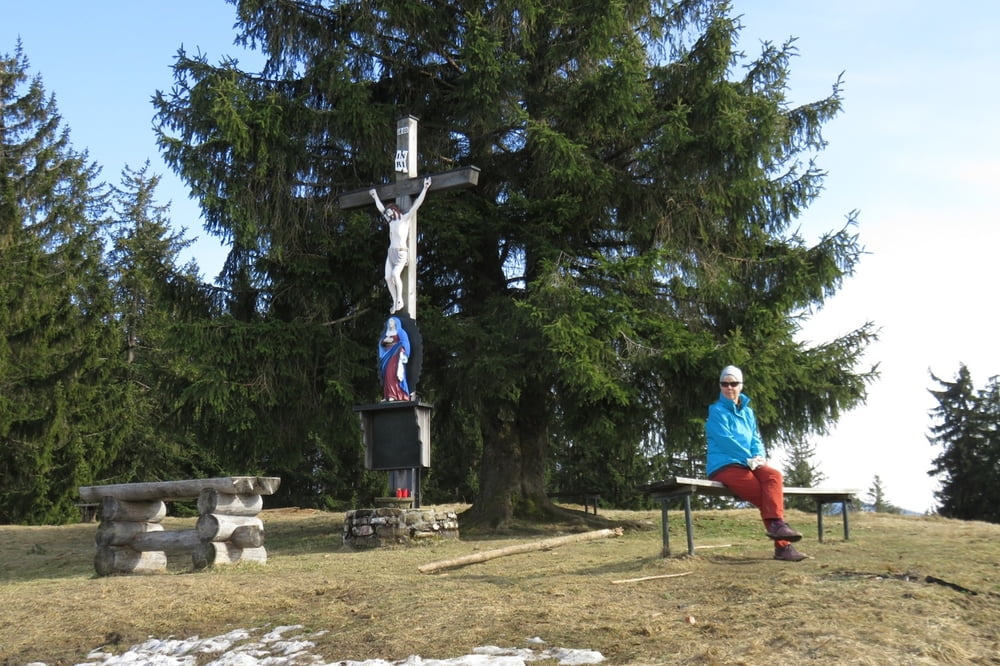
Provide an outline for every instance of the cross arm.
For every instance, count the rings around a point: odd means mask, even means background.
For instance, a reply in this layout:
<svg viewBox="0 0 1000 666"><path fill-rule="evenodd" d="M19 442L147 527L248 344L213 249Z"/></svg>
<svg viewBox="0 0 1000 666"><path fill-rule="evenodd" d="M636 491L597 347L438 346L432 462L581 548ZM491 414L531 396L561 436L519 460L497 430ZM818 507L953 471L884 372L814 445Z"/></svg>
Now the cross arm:
<svg viewBox="0 0 1000 666"><path fill-rule="evenodd" d="M477 186L480 168L471 166L431 175L432 182L428 191L433 192L467 188ZM392 183L374 186L380 198L385 201L406 195L412 196L422 191L425 176L421 176ZM345 192L340 195L338 201L341 209L350 209L363 207L374 203L369 193L370 187Z"/></svg>

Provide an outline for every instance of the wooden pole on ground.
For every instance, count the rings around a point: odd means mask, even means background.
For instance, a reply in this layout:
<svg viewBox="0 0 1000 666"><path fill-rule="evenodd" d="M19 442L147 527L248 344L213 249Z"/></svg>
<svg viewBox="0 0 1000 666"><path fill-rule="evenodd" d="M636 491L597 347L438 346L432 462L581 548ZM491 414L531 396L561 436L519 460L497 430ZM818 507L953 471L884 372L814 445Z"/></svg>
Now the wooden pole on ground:
<svg viewBox="0 0 1000 666"><path fill-rule="evenodd" d="M618 580L612 581L612 584L618 584L640 582L651 580L660 579L680 577L689 575L693 572L688 571L674 574L655 575L636 578Z"/></svg>
<svg viewBox="0 0 1000 666"><path fill-rule="evenodd" d="M503 548L491 550L451 559L437 561L420 566L418 570L422 573L430 573L441 569L458 567L486 561L504 556L554 548L568 543L621 536L624 531L620 528L606 529L552 538L530 543L513 545Z"/></svg>

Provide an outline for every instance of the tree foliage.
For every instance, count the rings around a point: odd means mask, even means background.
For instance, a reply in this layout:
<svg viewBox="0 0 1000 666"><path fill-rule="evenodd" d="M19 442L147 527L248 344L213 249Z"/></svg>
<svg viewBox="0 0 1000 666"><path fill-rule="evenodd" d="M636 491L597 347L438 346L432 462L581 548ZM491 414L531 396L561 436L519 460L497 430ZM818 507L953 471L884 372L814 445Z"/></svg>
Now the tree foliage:
<svg viewBox="0 0 1000 666"><path fill-rule="evenodd" d="M594 490L619 507L642 504L636 486L671 474L700 475L704 464L703 421L719 368L733 362L746 370L764 440L778 448L824 432L844 411L862 402L875 369L861 367L861 355L876 333L868 321L832 341L801 341L799 324L838 290L862 256L853 213L813 243L793 230L798 217L820 192L824 174L812 161L823 148L822 126L840 111L840 82L824 100L792 107L785 96L794 43L767 44L750 60L734 49L741 28L724 1L610 2L471 0L455 3L352 0L235 0L237 40L266 56L259 73L179 51L173 90L155 94L156 130L164 156L201 204L206 230L230 245L230 253L215 286L200 284L195 267L176 265L186 242L155 199L157 176L126 168L117 189L95 186L96 168L73 151L37 81L20 95L25 76L22 56L4 60L0 298L2 302L0 437L4 437L1 518L37 521L68 518L77 484L185 475L268 473L284 480L274 502L329 507L370 501L385 480L365 470L356 406L379 400L375 350L385 317L382 278L386 232L374 210L341 211L336 198L343 192L383 182L391 175L397 117L420 117L418 169L425 175L469 165L481 168L476 189L430 195L420 211L419 310L425 357L420 397L434 404L433 465L424 485L425 501L474 500L466 519L493 526L555 512L546 490Z"/></svg>
<svg viewBox="0 0 1000 666"><path fill-rule="evenodd" d="M127 412L128 445L101 473L100 482L127 482L135 479L166 480L191 477L212 468L190 426L175 418L177 394L185 385L184 376L191 361L188 332L212 313L209 296L199 281L195 264L179 267L180 253L192 243L183 237L184 229L172 230L168 206L157 203L155 196L160 177L150 173L148 163L137 171L125 166L118 185L111 190L111 216L107 223L111 246L106 259L110 272L122 359L116 377Z"/></svg>
<svg viewBox="0 0 1000 666"><path fill-rule="evenodd" d="M112 381L119 347L111 332L112 300L102 254L99 219L104 206L104 195L96 179L99 169L71 147L68 130L62 128L54 99L47 96L39 78L29 79L27 60L19 44L14 54L0 57L0 522L48 522L64 520L76 512L73 502L77 485L90 480L93 471L113 459L123 444L120 425L125 419Z"/></svg>
<svg viewBox="0 0 1000 666"><path fill-rule="evenodd" d="M289 341L280 368L308 364L314 374L289 373L289 393L314 406L327 405L334 432L357 433L342 421L347 406L373 389L368 340L381 328L378 269L384 243L369 213L343 213L335 205L337 193L384 180L391 163L394 119L408 113L421 117L419 168L426 173L468 164L482 168L477 190L430 197L421 212L420 308L425 344L424 394L445 407L435 414L436 455L456 464L434 471L430 487L476 497L472 517L491 525L549 510L545 485L562 473L561 483L596 483L608 497L623 498L651 472L642 454L652 432L664 433L669 458L689 466L701 455L700 416L713 397L710 378L727 362L741 363L754 377L763 431L779 444L823 429L861 399L872 371L858 371L860 355L874 334L869 323L829 343L811 346L796 340L799 319L835 292L861 255L852 219L811 246L789 228L821 189L823 173L809 160L824 145L820 127L840 110L839 81L828 98L791 108L784 97L793 44L766 45L756 59L744 63L734 46L740 28L724 2L577 3L555 2L368 3L241 0L237 3L239 41L262 50L268 62L257 75L179 53L175 90L156 99L164 154L203 199L210 228L234 244L223 278L233 291L230 311L251 336L265 331ZM261 446L259 436L284 437L258 420L237 439L251 452ZM317 438L340 451L350 445L319 426L314 432L297 432L292 448ZM336 346L318 325L339 320ZM260 364L264 358L242 352L230 360ZM473 481L466 465L479 466Z"/></svg>
<svg viewBox="0 0 1000 666"><path fill-rule="evenodd" d="M929 475L939 477L941 486L935 495L939 503L938 512L944 516L968 520L982 520L1000 523L1000 450L1000 380L994 376L983 390L975 390L969 369L962 363L953 382L948 382L931 374L932 379L940 385L939 390L929 390L939 404L930 413L935 422L930 431L929 441L943 449L934 460Z"/></svg>
<svg viewBox="0 0 1000 666"><path fill-rule="evenodd" d="M815 461L816 448L804 440L791 443L786 449L787 457L784 470L784 482L786 486L797 487L817 487L825 478ZM786 495L786 507L804 510L810 510L816 506L814 500L806 496Z"/></svg>
<svg viewBox="0 0 1000 666"><path fill-rule="evenodd" d="M875 475L871 486L868 491L868 500L873 512L892 513L899 514L902 510L887 500L886 495L886 490L880 477Z"/></svg>

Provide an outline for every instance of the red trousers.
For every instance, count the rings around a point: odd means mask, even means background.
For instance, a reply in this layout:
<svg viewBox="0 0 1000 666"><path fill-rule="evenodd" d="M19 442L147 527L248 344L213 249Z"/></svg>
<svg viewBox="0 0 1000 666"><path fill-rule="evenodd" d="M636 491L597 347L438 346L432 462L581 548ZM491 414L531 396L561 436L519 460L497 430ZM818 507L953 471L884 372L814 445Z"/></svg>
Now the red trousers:
<svg viewBox="0 0 1000 666"><path fill-rule="evenodd" d="M752 504L759 509L762 519L766 522L773 519L783 519L784 502L783 497L783 477L780 470L767 466L760 467L755 470L751 470L745 467L734 465L722 468L711 475L710 479L722 483L733 491L739 498Z"/></svg>

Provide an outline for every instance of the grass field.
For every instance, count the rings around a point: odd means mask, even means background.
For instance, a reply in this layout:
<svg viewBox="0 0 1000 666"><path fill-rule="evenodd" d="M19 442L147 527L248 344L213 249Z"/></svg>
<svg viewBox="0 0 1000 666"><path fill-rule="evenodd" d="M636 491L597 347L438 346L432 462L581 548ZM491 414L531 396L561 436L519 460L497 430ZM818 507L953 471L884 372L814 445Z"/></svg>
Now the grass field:
<svg viewBox="0 0 1000 666"><path fill-rule="evenodd" d="M456 657L482 645L523 646L528 637L541 637L548 645L600 651L610 664L1000 664L1000 525L915 516L852 514L851 541L843 541L840 519L826 518L824 544L817 543L815 516L792 511L786 519L806 536L797 547L812 557L800 563L775 562L755 510L694 512L697 555L661 559L659 512L602 511L600 516L495 535L463 535L458 541L356 552L341 545L343 514L288 509L264 511L269 563L191 572L189 559L179 555L163 575L96 577L93 570L95 523L52 527L0 526L0 664L75 664L97 647L118 654L150 637L214 636L234 629L295 624L315 633L316 653L327 661ZM628 526L622 536L563 545L424 574L417 569L426 563L608 526L616 520ZM682 516L670 516L674 547L684 546ZM193 520L167 518L166 528L193 527Z"/></svg>

